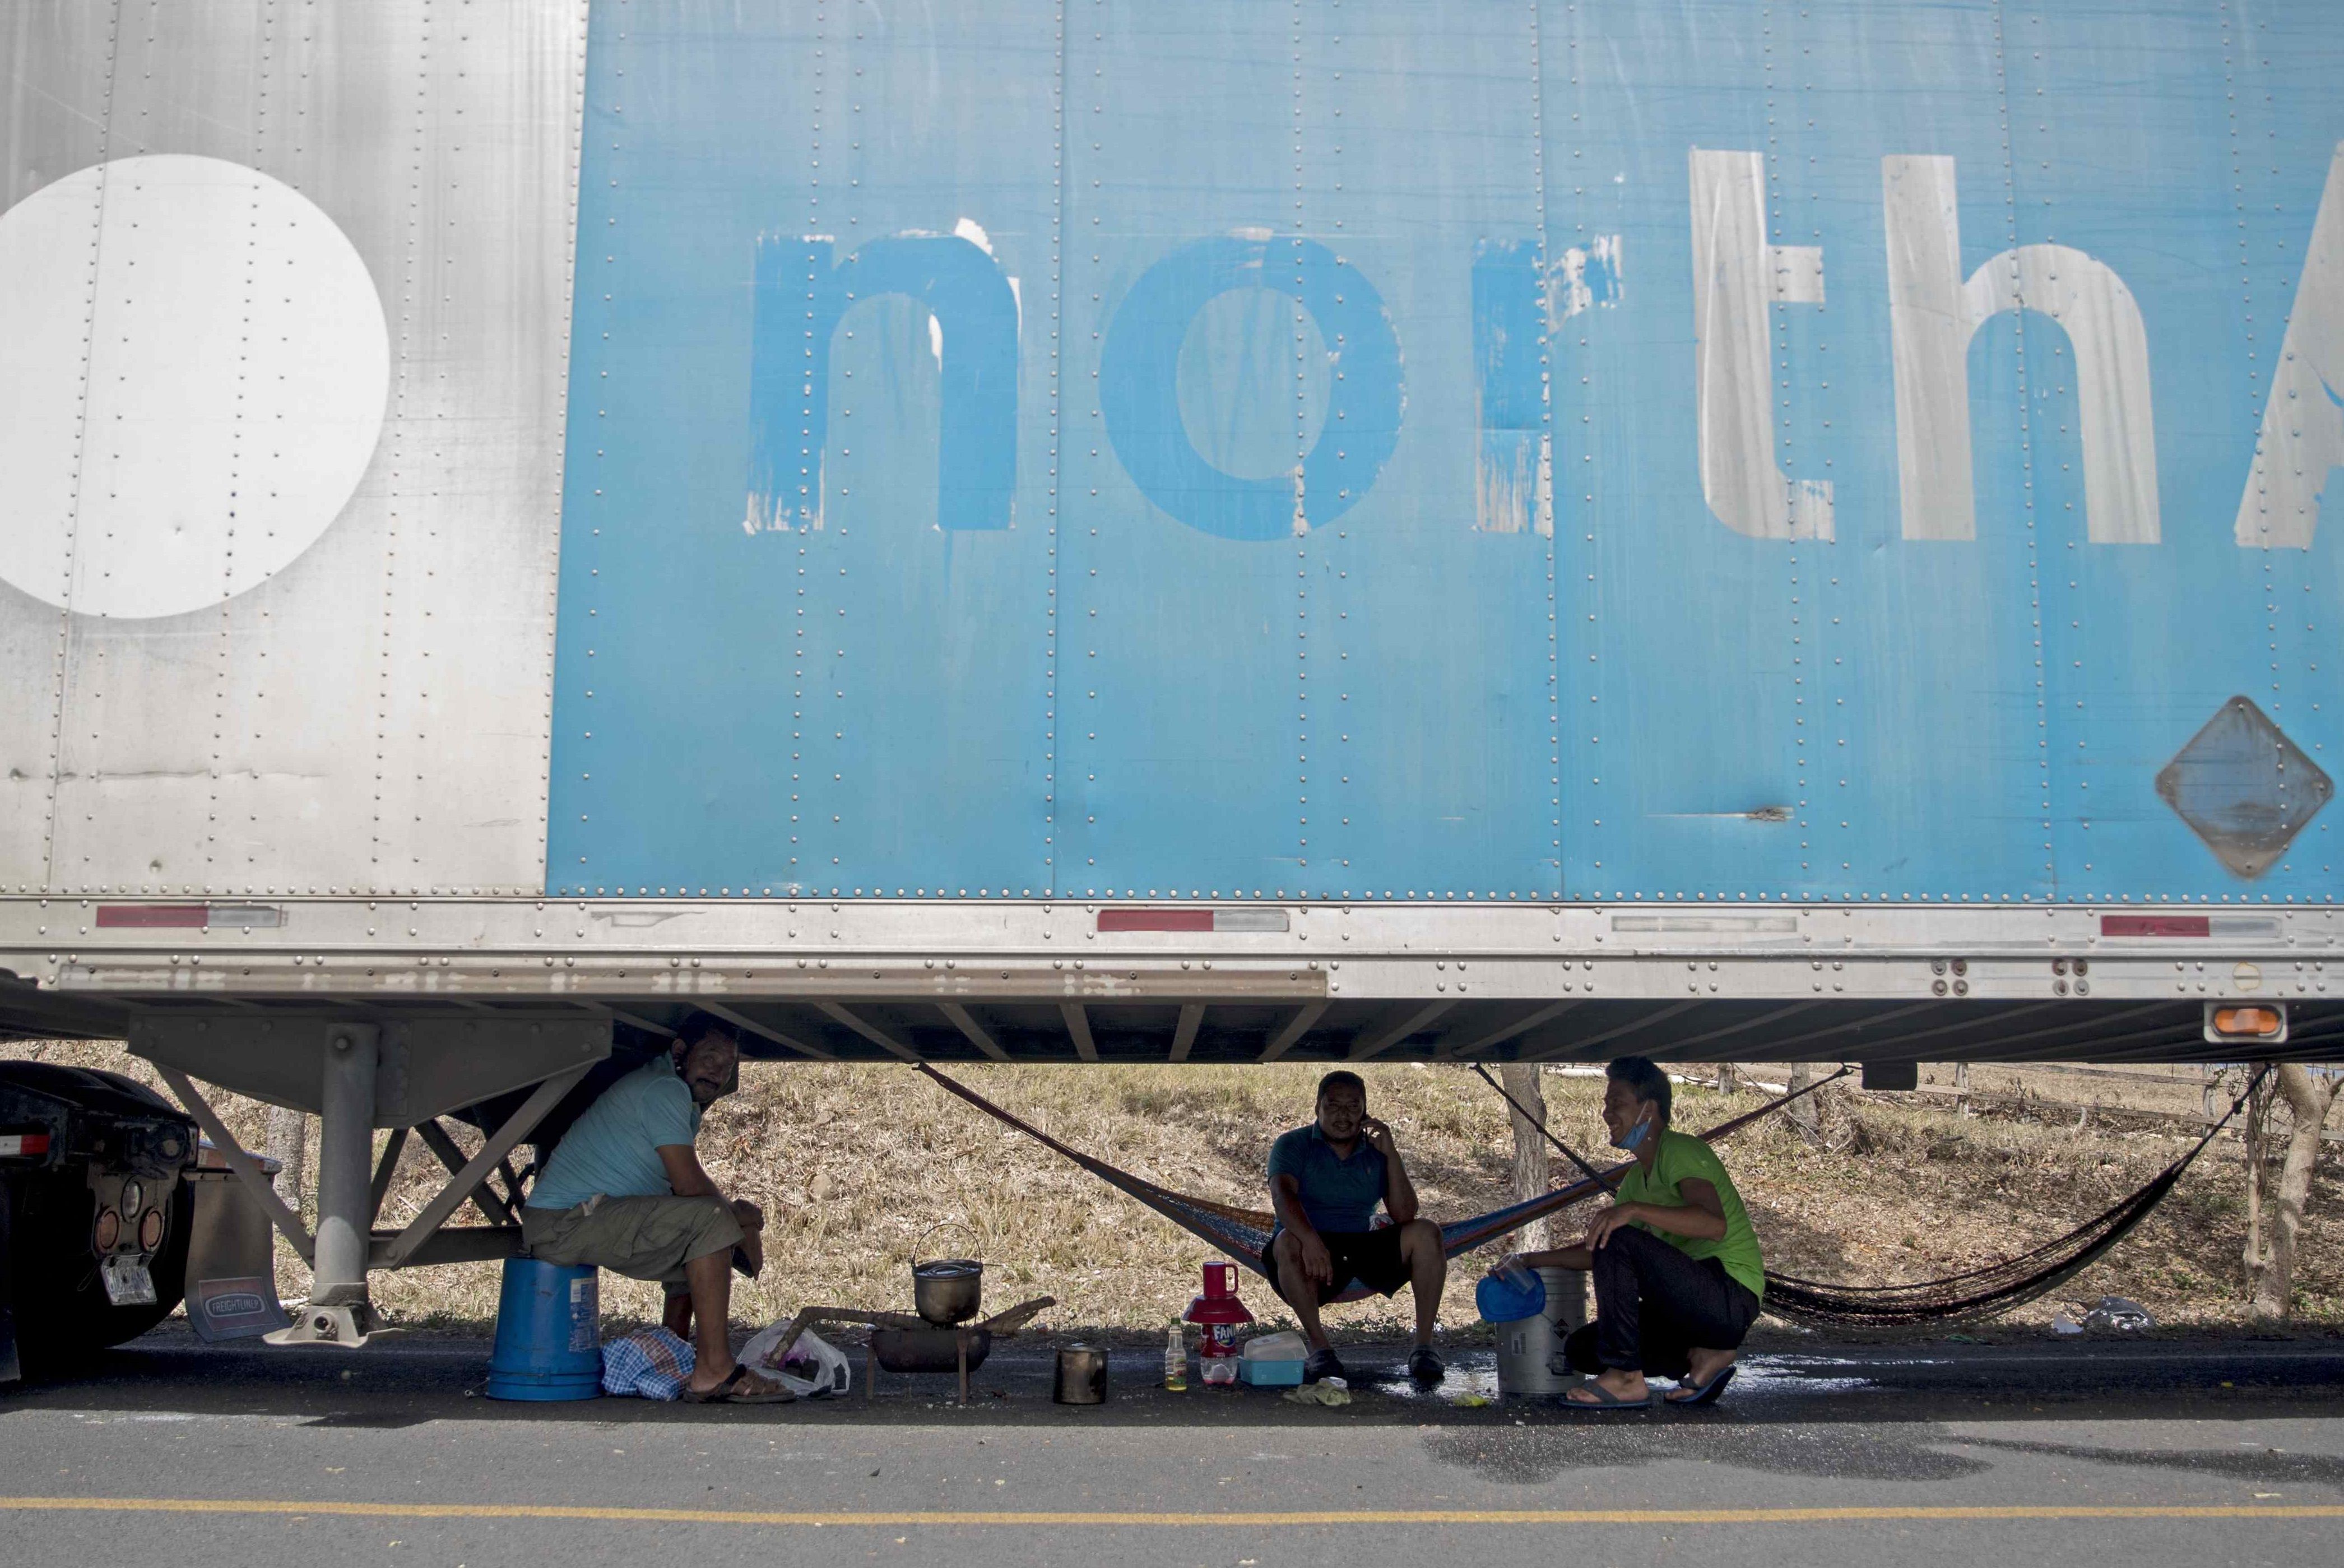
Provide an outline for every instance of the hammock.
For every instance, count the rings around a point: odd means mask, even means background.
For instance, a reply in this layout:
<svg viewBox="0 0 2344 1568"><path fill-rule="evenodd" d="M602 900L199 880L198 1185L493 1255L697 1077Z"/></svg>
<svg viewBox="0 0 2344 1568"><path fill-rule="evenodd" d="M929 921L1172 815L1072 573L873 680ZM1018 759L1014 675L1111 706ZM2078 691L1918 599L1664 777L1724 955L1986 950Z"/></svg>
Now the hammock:
<svg viewBox="0 0 2344 1568"><path fill-rule="evenodd" d="M2187 1168L2253 1095L2269 1070L2267 1067L2258 1073L2227 1111L2191 1148L2143 1187L2064 1235L2014 1258L1940 1280L1875 1287L1835 1285L1767 1271L1765 1309L1782 1317L1819 1325L1875 1327L1975 1319L1999 1314L2048 1293L2094 1261L2131 1231L2167 1196ZM1478 1063L1474 1070L1576 1166L1593 1174L1588 1163L1523 1108ZM1789 1095L1761 1110L1788 1102Z"/></svg>
<svg viewBox="0 0 2344 1568"><path fill-rule="evenodd" d="M2144 1220L2169 1193L2190 1165L2247 1102L2270 1069L2266 1067L2200 1139L2144 1187L2060 1237L2009 1259L1935 1280L1869 1287L1828 1284L1768 1272L1765 1302L1767 1310L1796 1320L1831 1326L1883 1326L1975 1319L1999 1314L2047 1294L2100 1257Z"/></svg>
<svg viewBox="0 0 2344 1568"><path fill-rule="evenodd" d="M1227 1205L1174 1191L1082 1152L1053 1137L924 1062L910 1064L951 1093L1037 1141L1144 1204L1266 1278L1263 1259L1276 1222L1273 1213ZM1595 1194L1612 1189L1632 1161L1597 1175L1538 1197L1440 1227L1444 1256L1454 1257ZM1723 1138L1832 1080L1826 1079L1712 1128L1701 1136L1709 1140ZM1369 1292L1356 1282L1337 1300L1357 1300ZM1571 1158L1584 1169L1593 1170L1573 1154Z"/></svg>
<svg viewBox="0 0 2344 1568"><path fill-rule="evenodd" d="M2138 1225L2168 1195L2186 1170L2245 1105L2270 1069L2264 1067L2196 1144L2142 1188L2068 1232L2015 1258L1935 1280L1872 1287L1832 1284L1768 1271L1765 1310L1790 1320L1823 1325L1874 1327L1968 1320L1998 1314L2043 1296L2096 1260ZM911 1064L948 1091L1078 1165L1267 1278L1262 1260L1274 1224L1274 1215L1176 1192L1073 1148L923 1062ZM1599 1172L1526 1112L1546 1138L1591 1177L1522 1202L1440 1227L1444 1256L1454 1257L1599 1192L1612 1190L1632 1161ZM1840 1071L1696 1135L1714 1143L1849 1072ZM1369 1292L1356 1282L1337 1300L1357 1300Z"/></svg>

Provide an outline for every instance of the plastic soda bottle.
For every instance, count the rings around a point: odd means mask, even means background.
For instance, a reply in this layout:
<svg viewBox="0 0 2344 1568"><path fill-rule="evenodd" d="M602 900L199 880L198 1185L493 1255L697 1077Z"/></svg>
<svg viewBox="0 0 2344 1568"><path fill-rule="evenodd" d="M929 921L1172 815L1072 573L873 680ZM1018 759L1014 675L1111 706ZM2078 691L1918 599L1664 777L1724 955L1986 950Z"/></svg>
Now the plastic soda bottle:
<svg viewBox="0 0 2344 1568"><path fill-rule="evenodd" d="M1187 1391L1187 1356L1184 1331L1177 1319L1168 1327L1165 1353L1165 1388L1169 1391Z"/></svg>
<svg viewBox="0 0 2344 1568"><path fill-rule="evenodd" d="M1184 1320L1200 1326L1199 1367L1201 1381L1208 1386L1235 1384L1238 1380L1237 1335L1239 1328L1255 1320L1236 1294L1237 1265L1226 1260L1213 1260L1203 1264L1204 1293L1192 1300Z"/></svg>

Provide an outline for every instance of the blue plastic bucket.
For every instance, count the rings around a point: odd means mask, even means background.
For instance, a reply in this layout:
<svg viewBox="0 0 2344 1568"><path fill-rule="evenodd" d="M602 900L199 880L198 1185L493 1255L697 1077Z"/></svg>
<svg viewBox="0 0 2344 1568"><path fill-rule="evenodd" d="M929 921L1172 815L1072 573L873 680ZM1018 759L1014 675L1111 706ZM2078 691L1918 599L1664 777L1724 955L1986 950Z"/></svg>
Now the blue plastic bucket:
<svg viewBox="0 0 2344 1568"><path fill-rule="evenodd" d="M566 1401L596 1398L601 1392L601 1358L599 1344L599 1275L594 1268L551 1265L521 1256L505 1260L496 1336L485 1390L490 1398L514 1401Z"/></svg>

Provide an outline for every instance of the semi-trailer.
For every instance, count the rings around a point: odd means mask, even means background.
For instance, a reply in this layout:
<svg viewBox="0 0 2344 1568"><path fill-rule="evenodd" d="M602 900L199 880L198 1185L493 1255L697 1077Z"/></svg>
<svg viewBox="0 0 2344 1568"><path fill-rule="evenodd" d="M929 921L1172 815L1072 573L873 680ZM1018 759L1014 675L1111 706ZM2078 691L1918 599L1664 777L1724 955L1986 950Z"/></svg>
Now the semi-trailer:
<svg viewBox="0 0 2344 1568"><path fill-rule="evenodd" d="M2344 1035L2327 739L2344 713L2332 478L2344 441L2344 20L2326 4L1524 4L1432 9L1380 0L1005 0L914 10L826 0L166 7L26 0L9 14L0 181L0 1027L126 1040L182 1098L131 1115L110 1083L74 1112L167 1123L187 1182L199 1133L318 1272L296 1339L364 1341L368 1270L510 1251L511 1227L443 1224L611 1050L707 1008L777 1058L913 1060L1851 1059L1887 1084L1918 1058L2332 1058ZM194 1080L322 1115L317 1225L286 1211ZM486 1143L413 1225L376 1231L372 1136L476 1120ZM12 1280L152 1280L180 1220L154 1246L14 1242ZM167 1179L91 1155L69 1179L84 1194ZM10 1204L33 1179L0 1128Z"/></svg>

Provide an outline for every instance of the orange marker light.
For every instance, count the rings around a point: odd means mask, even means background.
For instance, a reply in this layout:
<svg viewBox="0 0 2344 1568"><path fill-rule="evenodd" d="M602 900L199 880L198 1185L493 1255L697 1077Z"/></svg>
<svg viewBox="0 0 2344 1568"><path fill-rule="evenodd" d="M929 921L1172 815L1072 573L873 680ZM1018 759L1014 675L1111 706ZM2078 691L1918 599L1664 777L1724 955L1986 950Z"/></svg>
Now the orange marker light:
<svg viewBox="0 0 2344 1568"><path fill-rule="evenodd" d="M2275 1009L2264 1007L2220 1007L2214 1012L2213 1024L2216 1032L2225 1037L2242 1038L2264 1038L2278 1035L2282 1027L2281 1015Z"/></svg>

